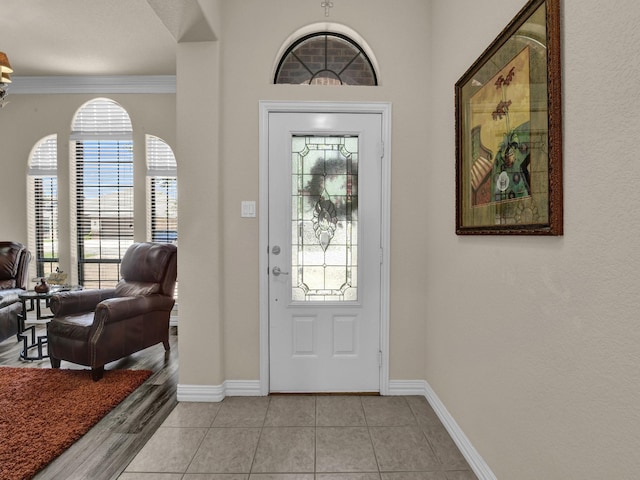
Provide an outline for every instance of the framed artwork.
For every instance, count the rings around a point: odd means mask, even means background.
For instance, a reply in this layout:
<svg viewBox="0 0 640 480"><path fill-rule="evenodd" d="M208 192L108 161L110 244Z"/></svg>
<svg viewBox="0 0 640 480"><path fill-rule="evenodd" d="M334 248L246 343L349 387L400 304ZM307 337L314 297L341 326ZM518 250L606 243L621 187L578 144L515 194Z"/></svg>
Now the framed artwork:
<svg viewBox="0 0 640 480"><path fill-rule="evenodd" d="M563 235L562 148L560 33L560 0L530 0L455 85L456 121L456 233L460 235L476 234L493 235Z"/></svg>

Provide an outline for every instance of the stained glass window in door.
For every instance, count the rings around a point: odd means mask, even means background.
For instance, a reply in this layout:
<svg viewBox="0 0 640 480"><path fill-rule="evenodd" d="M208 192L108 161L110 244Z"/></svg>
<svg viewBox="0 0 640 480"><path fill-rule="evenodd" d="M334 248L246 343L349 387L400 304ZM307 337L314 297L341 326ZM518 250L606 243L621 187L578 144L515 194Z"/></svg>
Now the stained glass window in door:
<svg viewBox="0 0 640 480"><path fill-rule="evenodd" d="M354 301L358 300L357 283L358 223L358 138L354 136L293 136L292 144L292 301Z"/></svg>

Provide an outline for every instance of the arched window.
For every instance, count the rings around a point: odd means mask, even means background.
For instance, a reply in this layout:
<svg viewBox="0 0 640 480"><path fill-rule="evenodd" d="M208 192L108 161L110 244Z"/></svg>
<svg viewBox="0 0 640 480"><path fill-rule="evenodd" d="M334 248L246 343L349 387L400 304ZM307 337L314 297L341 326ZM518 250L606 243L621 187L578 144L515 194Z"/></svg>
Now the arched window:
<svg viewBox="0 0 640 480"><path fill-rule="evenodd" d="M58 193L57 170L57 135L53 134L43 138L32 149L29 160L29 168L27 180L28 198L28 222L29 244L34 255L35 276L47 276L56 270L59 261L58 246Z"/></svg>
<svg viewBox="0 0 640 480"><path fill-rule="evenodd" d="M169 145L157 136L146 135L147 182L147 212L148 232L147 237L149 241L169 243L176 241L178 237L177 224L177 167L175 157Z"/></svg>
<svg viewBox="0 0 640 480"><path fill-rule="evenodd" d="M86 288L102 288L115 286L120 277L119 265L126 250L134 241L134 186L132 125L128 114L122 107L112 100L101 98L87 103L79 109L73 120L71 137L73 162L72 173L74 182L76 243L78 267L78 282Z"/></svg>
<svg viewBox="0 0 640 480"><path fill-rule="evenodd" d="M147 240L162 243L173 243L178 241L178 225L177 168L176 159L171 148L164 140L152 135L146 135L147 187ZM174 297L177 301L178 295L178 283L176 282ZM174 310L178 308L176 303Z"/></svg>
<svg viewBox="0 0 640 480"><path fill-rule="evenodd" d="M375 70L369 58L361 47L353 40L344 34L325 32L320 32L307 35L297 40L284 52L277 67L274 79L274 84L310 84L333 85L359 85L374 86L378 84Z"/></svg>

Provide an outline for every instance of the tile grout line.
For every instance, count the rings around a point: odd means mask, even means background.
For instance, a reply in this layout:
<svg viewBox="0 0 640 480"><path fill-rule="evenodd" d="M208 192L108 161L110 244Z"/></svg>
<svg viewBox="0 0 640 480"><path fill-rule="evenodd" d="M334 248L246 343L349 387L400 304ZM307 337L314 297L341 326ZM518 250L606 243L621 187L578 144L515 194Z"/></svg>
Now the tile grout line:
<svg viewBox="0 0 640 480"><path fill-rule="evenodd" d="M362 402L362 397L360 400L365 420L365 423L371 444L372 449L376 463L377 468L377 472L380 479L382 478L382 474L380 464L371 433L371 427L367 418L366 411Z"/></svg>
<svg viewBox="0 0 640 480"><path fill-rule="evenodd" d="M217 409L217 410L209 425L206 429L206 431L204 435L197 446L194 450L193 454L185 470L182 474L182 478L185 477L199 450L213 427L213 424L219 413L222 407Z"/></svg>
<svg viewBox="0 0 640 480"><path fill-rule="evenodd" d="M262 422L262 427L261 425L260 430L253 455L253 458L249 470L248 474L249 478L251 477L255 463L258 449L263 433L267 417L271 403L271 397L267 395L267 405L265 411L264 418Z"/></svg>
<svg viewBox="0 0 640 480"><path fill-rule="evenodd" d="M317 459L318 455L317 448L317 438L318 416L318 407L317 396L313 395L314 401L314 469L313 467L314 478L317 474Z"/></svg>

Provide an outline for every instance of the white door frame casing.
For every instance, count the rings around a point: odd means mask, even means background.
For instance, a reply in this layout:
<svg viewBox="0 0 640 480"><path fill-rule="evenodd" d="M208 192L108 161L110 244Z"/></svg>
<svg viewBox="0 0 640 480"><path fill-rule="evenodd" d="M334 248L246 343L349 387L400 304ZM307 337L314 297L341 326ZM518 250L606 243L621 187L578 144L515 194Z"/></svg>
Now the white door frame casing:
<svg viewBox="0 0 640 480"><path fill-rule="evenodd" d="M260 395L268 395L270 390L269 377L269 286L268 270L269 266L268 246L269 220L268 216L269 180L269 114L278 112L299 113L373 113L382 115L382 144L381 174L382 178L381 195L382 234L380 239L382 248L380 299L380 349L381 353L380 384L380 395L389 395L389 338L390 304L390 211L391 169L391 104L386 102L292 102L260 101L259 150L260 205L259 212L259 249L260 353Z"/></svg>

